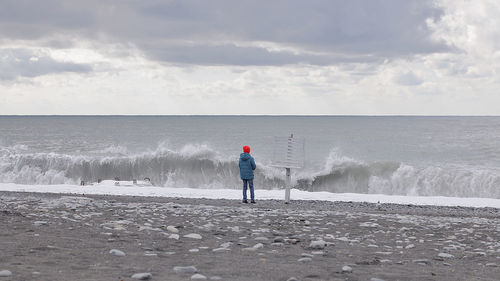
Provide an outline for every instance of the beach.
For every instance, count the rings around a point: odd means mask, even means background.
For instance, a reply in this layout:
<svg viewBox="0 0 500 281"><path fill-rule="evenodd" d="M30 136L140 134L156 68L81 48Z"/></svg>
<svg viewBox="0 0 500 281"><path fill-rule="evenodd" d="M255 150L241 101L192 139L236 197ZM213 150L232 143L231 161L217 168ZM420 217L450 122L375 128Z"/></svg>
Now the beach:
<svg viewBox="0 0 500 281"><path fill-rule="evenodd" d="M83 195L0 191L0 276L1 280L290 280L497 280L500 275L500 209L447 206L432 206L379 203L313 201L294 200L288 205L279 200L258 200L256 204L243 204L239 200L105 195Z"/></svg>

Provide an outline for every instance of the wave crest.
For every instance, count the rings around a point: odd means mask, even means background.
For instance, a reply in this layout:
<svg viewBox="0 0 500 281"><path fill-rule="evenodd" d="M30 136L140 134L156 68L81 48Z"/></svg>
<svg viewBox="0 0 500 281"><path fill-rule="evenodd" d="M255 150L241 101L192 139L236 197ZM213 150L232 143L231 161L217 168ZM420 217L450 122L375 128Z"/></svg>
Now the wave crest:
<svg viewBox="0 0 500 281"><path fill-rule="evenodd" d="M137 155L124 155L128 150L122 146L110 147L106 152L119 154L112 156L76 156L53 153L28 153L29 148L21 146L9 148L0 147L0 182L11 182L23 184L77 184L81 181L94 182L100 179L113 179L117 177L122 180L150 178L153 184L160 186L200 188L240 188L241 184L239 177L238 156L226 157L206 145L187 145L177 151L169 149L167 145L163 144L153 151ZM347 157L337 149L332 149L320 170L292 170L292 183L295 188L311 191L346 192L353 193L375 193L401 195L440 196L479 197L500 198L500 169L488 167L472 167L448 165L419 167L397 162L369 162ZM284 169L274 168L264 161L259 161L254 181L257 189L268 189L283 188L285 180Z"/></svg>

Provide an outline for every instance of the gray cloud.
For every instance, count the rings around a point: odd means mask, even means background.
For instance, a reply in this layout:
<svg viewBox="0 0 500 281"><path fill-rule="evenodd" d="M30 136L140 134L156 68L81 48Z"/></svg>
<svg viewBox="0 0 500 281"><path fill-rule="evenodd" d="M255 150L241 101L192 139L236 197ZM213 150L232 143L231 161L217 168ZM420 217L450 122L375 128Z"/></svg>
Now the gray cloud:
<svg viewBox="0 0 500 281"><path fill-rule="evenodd" d="M35 77L47 74L67 72L71 72L82 73L89 72L93 69L89 65L83 64L78 64L66 62L60 62L53 59L44 54L37 53L26 49L0 49L0 62L2 66L0 69L0 80L14 80L20 77Z"/></svg>
<svg viewBox="0 0 500 281"><path fill-rule="evenodd" d="M349 61L369 61L417 54L448 51L444 43L435 42L430 39L431 32L426 25L426 19L438 19L443 13L434 5L432 0L411 0L407 1L393 0L309 1L291 0L269 1L235 1L229 0L207 1L199 0L165 1L156 0L146 1L125 0L120 2L101 0L77 1L49 0L45 1L27 0L8 0L3 2L0 11L0 36L13 39L42 39L46 37L65 35L115 43L132 44L138 47L150 58L164 62L200 64L255 65L278 65L300 63L321 65ZM270 42L295 48L299 53L284 51L271 52L264 48L248 47L246 43L260 41ZM183 45L178 42L188 42Z"/></svg>

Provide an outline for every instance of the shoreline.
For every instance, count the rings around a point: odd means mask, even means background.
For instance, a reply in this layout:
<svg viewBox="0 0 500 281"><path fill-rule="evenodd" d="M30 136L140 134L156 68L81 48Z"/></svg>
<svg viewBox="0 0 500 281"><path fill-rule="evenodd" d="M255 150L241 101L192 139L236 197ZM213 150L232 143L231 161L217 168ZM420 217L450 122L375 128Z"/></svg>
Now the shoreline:
<svg viewBox="0 0 500 281"><path fill-rule="evenodd" d="M1 280L138 280L131 277L138 273L151 274L151 280L234 280L448 280L497 280L500 275L500 236L498 209L362 203L356 202L294 201L287 205L277 200L258 200L256 204L243 204L235 200L124 196L5 192L0 191L0 241L2 248L0 255L0 272L7 269L12 275ZM179 270L178 266L194 268Z"/></svg>

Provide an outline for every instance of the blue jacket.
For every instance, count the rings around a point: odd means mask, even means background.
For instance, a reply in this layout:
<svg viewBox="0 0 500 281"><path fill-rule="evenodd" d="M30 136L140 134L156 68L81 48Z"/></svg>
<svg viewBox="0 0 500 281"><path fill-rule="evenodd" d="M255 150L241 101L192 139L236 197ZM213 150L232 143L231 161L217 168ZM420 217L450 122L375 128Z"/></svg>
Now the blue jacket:
<svg viewBox="0 0 500 281"><path fill-rule="evenodd" d="M254 175L253 170L257 169L256 168L256 165L254 159L250 154L246 153L242 153L241 152L239 161L240 175L241 179L245 179L249 180L250 179L254 179Z"/></svg>

